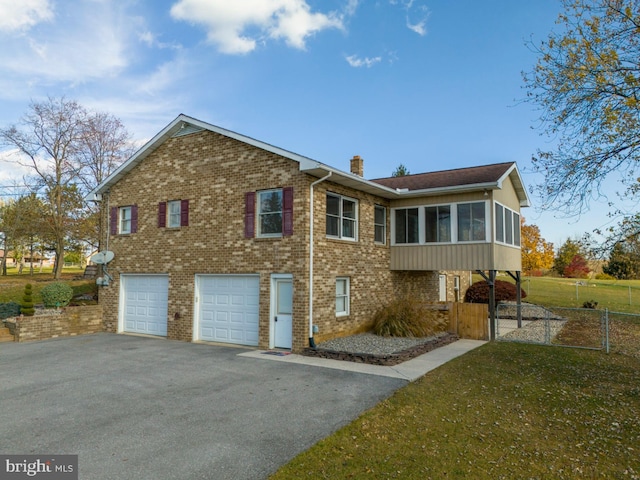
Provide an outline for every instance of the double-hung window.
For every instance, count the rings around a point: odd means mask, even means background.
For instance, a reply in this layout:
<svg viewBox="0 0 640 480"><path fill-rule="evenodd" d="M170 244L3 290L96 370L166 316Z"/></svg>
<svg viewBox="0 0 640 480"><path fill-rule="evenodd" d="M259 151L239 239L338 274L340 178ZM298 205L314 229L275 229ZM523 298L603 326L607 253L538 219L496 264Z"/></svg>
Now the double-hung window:
<svg viewBox="0 0 640 480"><path fill-rule="evenodd" d="M386 208L379 205L375 205L374 210L374 239L375 243L386 244Z"/></svg>
<svg viewBox="0 0 640 480"><path fill-rule="evenodd" d="M258 199L257 203L258 211L258 236L263 237L268 237L281 236L283 228L283 193L282 189L273 189L257 192Z"/></svg>
<svg viewBox="0 0 640 480"><path fill-rule="evenodd" d="M123 234L130 234L132 231L132 206L127 206L125 207L119 207L118 233Z"/></svg>
<svg viewBox="0 0 640 480"><path fill-rule="evenodd" d="M331 193L327 193L326 198L326 236L349 240L357 240L357 200Z"/></svg>
<svg viewBox="0 0 640 480"><path fill-rule="evenodd" d="M175 228L184 227L189 225L189 200L185 199L181 200L175 200L158 202L158 228Z"/></svg>
<svg viewBox="0 0 640 480"><path fill-rule="evenodd" d="M395 244L416 244L420 242L419 233L419 208L404 208L395 210Z"/></svg>
<svg viewBox="0 0 640 480"><path fill-rule="evenodd" d="M168 204L168 217L167 226L171 228L180 227L181 209L181 201L169 201Z"/></svg>
<svg viewBox="0 0 640 480"><path fill-rule="evenodd" d="M336 316L345 316L349 315L350 291L350 282L348 277L337 277L336 280Z"/></svg>

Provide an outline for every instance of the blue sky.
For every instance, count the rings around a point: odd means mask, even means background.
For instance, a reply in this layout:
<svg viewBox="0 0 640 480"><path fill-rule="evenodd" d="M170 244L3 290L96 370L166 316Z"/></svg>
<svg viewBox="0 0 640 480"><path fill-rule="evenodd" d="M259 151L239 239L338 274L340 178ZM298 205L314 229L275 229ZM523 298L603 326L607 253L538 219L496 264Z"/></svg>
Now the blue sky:
<svg viewBox="0 0 640 480"><path fill-rule="evenodd" d="M538 116L532 106L521 101L525 95L521 73L532 68L537 57L524 45L530 39L539 44L553 27L561 6L559 0L377 0L0 0L0 127L16 123L26 111L30 101L63 95L93 109L110 112L120 118L137 140L148 140L181 112L348 171L350 158L356 154L365 158L365 178L388 177L401 162L413 173L516 160L528 186L543 180L530 172L530 159L537 149L551 146L533 127ZM607 222L602 202L593 204L592 211L580 219L558 219L559 212L539 212L539 200L532 195L533 207L522 211L528 223L540 226L543 237L559 246L566 238L579 235ZM0 162L0 183L21 178L21 172L14 163Z"/></svg>

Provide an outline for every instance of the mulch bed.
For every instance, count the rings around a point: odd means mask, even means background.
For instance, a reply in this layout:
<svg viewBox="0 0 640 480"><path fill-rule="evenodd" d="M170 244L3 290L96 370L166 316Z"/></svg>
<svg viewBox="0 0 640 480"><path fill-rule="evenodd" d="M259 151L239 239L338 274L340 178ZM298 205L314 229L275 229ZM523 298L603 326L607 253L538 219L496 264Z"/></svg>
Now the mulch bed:
<svg viewBox="0 0 640 480"><path fill-rule="evenodd" d="M377 354L354 353L337 351L318 348L306 348L300 353L305 356L331 359L376 365L389 366L393 366L406 361L433 350L459 340L458 335L450 333L431 339L424 343L401 351L383 355Z"/></svg>

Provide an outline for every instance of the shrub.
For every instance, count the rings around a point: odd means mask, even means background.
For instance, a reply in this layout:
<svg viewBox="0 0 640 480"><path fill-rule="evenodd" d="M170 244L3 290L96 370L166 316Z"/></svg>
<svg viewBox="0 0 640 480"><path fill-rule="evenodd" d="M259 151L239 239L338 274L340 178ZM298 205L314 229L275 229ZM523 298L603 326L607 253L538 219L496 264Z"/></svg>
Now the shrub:
<svg viewBox="0 0 640 480"><path fill-rule="evenodd" d="M0 303L0 319L4 319L18 316L21 311L21 306L17 303L12 301L7 303Z"/></svg>
<svg viewBox="0 0 640 480"><path fill-rule="evenodd" d="M26 284L24 290L22 302L20 310L20 313L25 316L33 316L35 312L32 295L32 284Z"/></svg>
<svg viewBox="0 0 640 480"><path fill-rule="evenodd" d="M434 335L436 333L446 331L447 325L439 319L436 312L426 308L422 303L410 297L395 300L379 309L374 316L374 324L373 331L376 335L388 337L426 337Z"/></svg>
<svg viewBox="0 0 640 480"><path fill-rule="evenodd" d="M609 274L605 273L599 273L595 275L595 279L600 280L614 280L617 279L613 276Z"/></svg>
<svg viewBox="0 0 640 480"><path fill-rule="evenodd" d="M583 304L583 308L588 309L596 309L599 302L592 300L589 301L585 301Z"/></svg>
<svg viewBox="0 0 640 480"><path fill-rule="evenodd" d="M465 295L465 302L470 303L483 303L488 304L490 291L489 285L487 281L481 281L475 283L469 287ZM495 297L496 303L500 301L515 301L517 298L517 293L516 286L509 282L501 280L495 280ZM527 295L525 291L521 289L521 298L525 298Z"/></svg>
<svg viewBox="0 0 640 480"><path fill-rule="evenodd" d="M68 305L73 297L73 291L72 287L65 283L61 282L56 282L46 285L40 292L45 308L54 308Z"/></svg>

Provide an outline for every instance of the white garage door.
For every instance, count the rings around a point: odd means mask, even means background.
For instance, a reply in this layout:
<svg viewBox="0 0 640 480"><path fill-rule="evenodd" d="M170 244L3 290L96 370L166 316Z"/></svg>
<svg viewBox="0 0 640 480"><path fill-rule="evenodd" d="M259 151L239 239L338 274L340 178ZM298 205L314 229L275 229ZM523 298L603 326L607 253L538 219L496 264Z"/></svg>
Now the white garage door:
<svg viewBox="0 0 640 480"><path fill-rule="evenodd" d="M254 346L258 346L259 316L259 275L202 275L197 277L198 289L199 315L199 339L204 340Z"/></svg>
<svg viewBox="0 0 640 480"><path fill-rule="evenodd" d="M163 336L167 335L168 276L162 275L121 275L121 283L124 300L123 311L123 331L128 332Z"/></svg>

